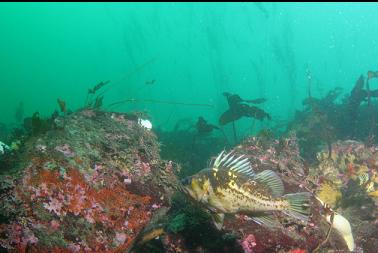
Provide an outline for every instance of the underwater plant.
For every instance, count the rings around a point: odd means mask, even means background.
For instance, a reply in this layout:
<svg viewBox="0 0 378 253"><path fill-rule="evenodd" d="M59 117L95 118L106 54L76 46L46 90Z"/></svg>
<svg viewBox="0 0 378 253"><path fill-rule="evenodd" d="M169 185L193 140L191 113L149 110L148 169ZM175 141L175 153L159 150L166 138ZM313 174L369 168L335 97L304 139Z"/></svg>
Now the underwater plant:
<svg viewBox="0 0 378 253"><path fill-rule="evenodd" d="M26 131L26 133L32 136L35 136L46 132L49 130L53 129L55 126L54 117L55 117L54 113L51 118L42 118L39 112L35 112L31 117L24 118L24 122L23 126Z"/></svg>
<svg viewBox="0 0 378 253"><path fill-rule="evenodd" d="M58 98L57 101L61 112L65 114L66 113L67 113L66 103L65 101Z"/></svg>
<svg viewBox="0 0 378 253"><path fill-rule="evenodd" d="M247 104L249 103L258 104L263 103L267 100L265 98L261 98L252 100L248 100L242 99L239 95L226 92L222 93L226 97L229 107L219 118L219 124L222 126L229 123L232 123L233 128L234 140L235 144L237 141L237 137L235 125L235 121L236 121L243 117L247 117L254 118L260 120L267 119L271 120L270 115L266 112L258 107Z"/></svg>
<svg viewBox="0 0 378 253"><path fill-rule="evenodd" d="M99 91L104 87L110 83L109 79L108 81L102 81L97 84L93 87L89 89L88 90L84 108L87 109L99 110L102 107L103 103L103 97L104 99L103 93L107 91L105 91L102 93L97 95L98 91Z"/></svg>

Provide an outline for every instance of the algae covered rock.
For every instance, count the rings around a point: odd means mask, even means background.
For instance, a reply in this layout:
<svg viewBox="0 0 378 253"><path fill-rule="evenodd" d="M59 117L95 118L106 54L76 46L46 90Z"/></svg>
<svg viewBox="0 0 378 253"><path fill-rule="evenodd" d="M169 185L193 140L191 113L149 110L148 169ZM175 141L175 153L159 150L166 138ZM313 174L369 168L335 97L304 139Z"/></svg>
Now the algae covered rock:
<svg viewBox="0 0 378 253"><path fill-rule="evenodd" d="M360 142L349 140L347 141L339 141L333 144L331 150L325 149L317 154L318 163L311 167L309 174L317 181L313 183L320 185L319 190L324 187L323 181L328 181L328 185L332 185L333 190L348 190L348 194L342 198L350 197L353 194L352 191L356 193L359 191L364 192L371 197L374 198L377 185L376 179L377 177L378 153L376 147L368 147ZM325 190L332 190L326 187Z"/></svg>
<svg viewBox="0 0 378 253"><path fill-rule="evenodd" d="M1 197L1 206L9 210L12 206L18 213L9 213L1 222L1 246L11 252L120 252L129 249L137 235L159 210L170 205L170 197L176 186L172 163L161 161L159 155L159 146L154 133L140 125L135 116L121 113L111 113L88 110L82 110L64 117L56 118L52 129L32 137L26 141L20 154L17 168L8 168L13 176L2 177L4 191Z"/></svg>
<svg viewBox="0 0 378 253"><path fill-rule="evenodd" d="M342 193L341 193L340 189L331 182L324 182L318 187L317 191L316 196L324 202L331 206L333 208L335 208L342 197Z"/></svg>
<svg viewBox="0 0 378 253"><path fill-rule="evenodd" d="M367 146L360 142L351 140L334 142L331 151L327 148L317 154L318 163L313 165L310 169L307 180L312 184L311 188L316 194L317 198L336 211L348 220L351 226L353 236L358 249L362 249L367 252L373 252L369 244L374 242L378 239L374 231L377 214L377 203L375 193L377 186L376 182L378 154L376 146ZM366 243L366 238L368 238L370 243Z"/></svg>

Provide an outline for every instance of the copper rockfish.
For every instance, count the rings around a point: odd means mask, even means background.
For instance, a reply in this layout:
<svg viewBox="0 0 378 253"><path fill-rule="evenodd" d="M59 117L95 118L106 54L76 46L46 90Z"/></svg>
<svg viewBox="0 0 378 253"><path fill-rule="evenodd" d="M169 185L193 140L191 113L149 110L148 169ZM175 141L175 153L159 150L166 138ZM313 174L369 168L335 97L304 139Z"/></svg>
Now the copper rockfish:
<svg viewBox="0 0 378 253"><path fill-rule="evenodd" d="M270 170L265 170L255 175L248 160L242 156L235 157L231 152L226 155L223 150L212 164L211 168L205 169L192 176L182 180L184 191L191 196L194 200L199 202L214 214L214 221L218 228L222 228L223 222L224 214L232 214L243 213L250 214L252 219L260 224L272 225L276 224L269 214L269 212L276 211L280 211L305 223L307 222L310 212L309 205L311 194L307 192L295 193L283 195L284 189L282 181L277 174Z"/></svg>

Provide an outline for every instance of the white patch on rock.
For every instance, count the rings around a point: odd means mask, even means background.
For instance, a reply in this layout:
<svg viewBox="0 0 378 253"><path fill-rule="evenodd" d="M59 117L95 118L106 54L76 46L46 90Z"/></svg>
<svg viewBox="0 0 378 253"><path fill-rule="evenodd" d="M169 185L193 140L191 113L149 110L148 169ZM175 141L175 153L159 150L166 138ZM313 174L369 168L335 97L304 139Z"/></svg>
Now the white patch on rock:
<svg viewBox="0 0 378 253"><path fill-rule="evenodd" d="M152 123L147 119L143 119L139 118L138 120L138 124L143 127L149 130L153 129L152 128Z"/></svg>
<svg viewBox="0 0 378 253"><path fill-rule="evenodd" d="M4 143L0 141L0 155L3 154L4 154L5 150L10 150L10 147Z"/></svg>

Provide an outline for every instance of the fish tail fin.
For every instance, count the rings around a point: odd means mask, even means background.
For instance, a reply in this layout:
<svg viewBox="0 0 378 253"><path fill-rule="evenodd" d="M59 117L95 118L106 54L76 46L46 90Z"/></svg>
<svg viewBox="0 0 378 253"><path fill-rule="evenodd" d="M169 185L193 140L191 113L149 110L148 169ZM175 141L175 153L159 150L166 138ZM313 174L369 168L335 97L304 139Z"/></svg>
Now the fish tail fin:
<svg viewBox="0 0 378 253"><path fill-rule="evenodd" d="M308 220L310 215L310 203L311 193L307 192L300 192L302 193L297 193L287 194L283 196L288 202L289 206L287 210L283 211L286 212L284 213L294 218L302 221L306 223L307 223Z"/></svg>

